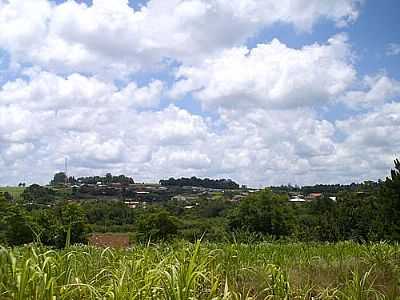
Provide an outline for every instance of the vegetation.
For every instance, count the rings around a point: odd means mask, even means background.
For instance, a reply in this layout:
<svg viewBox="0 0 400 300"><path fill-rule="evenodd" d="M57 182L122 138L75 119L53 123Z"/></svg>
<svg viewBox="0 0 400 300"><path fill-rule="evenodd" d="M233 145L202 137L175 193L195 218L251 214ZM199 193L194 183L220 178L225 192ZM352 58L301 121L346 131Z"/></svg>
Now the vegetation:
<svg viewBox="0 0 400 300"><path fill-rule="evenodd" d="M334 193L336 198L331 198L328 192L310 202L296 203L289 202L287 193L267 189L252 193L238 201L231 201L234 190L200 192L196 197L178 197L174 199L154 201L144 206L129 208L130 203L102 192L96 198L75 200L76 190L64 186L50 187L32 185L22 190L17 199L7 191L0 193L0 291L0 299L395 299L399 299L400 290L400 163L397 159L394 168L387 179L375 184L368 183L349 189L345 188ZM124 239L134 245L133 249L102 249L83 245L90 234L97 232L126 233ZM172 188L180 192L185 189L178 187ZM152 193L145 192L142 197L148 197ZM128 194L125 188L122 199Z"/></svg>
<svg viewBox="0 0 400 300"><path fill-rule="evenodd" d="M334 195L340 192L346 191L351 192L356 192L369 190L373 190L379 187L381 181L376 182L372 181L366 181L362 183L352 183L347 185L337 184L318 184L311 186L293 186L291 185L273 186L269 188L275 193L281 193L296 192L304 194L315 193L322 193L326 195Z"/></svg>
<svg viewBox="0 0 400 300"><path fill-rule="evenodd" d="M386 243L360 245L353 242L343 242L335 244L317 244L287 243L225 244L176 242L171 244L139 245L132 249L120 250L103 249L85 246L76 246L57 251L43 247L31 246L19 247L11 249L0 248L0 299L182 299L358 299L396 299L400 293L398 281L400 274L400 248L398 244L391 245Z"/></svg>
<svg viewBox="0 0 400 300"><path fill-rule="evenodd" d="M113 193L105 191L101 188L92 193L88 193L86 197L101 197L94 199L73 200L77 197L73 189L63 188L50 188L34 185L25 188L17 201L5 193L0 194L1 216L0 236L3 244L15 245L39 240L46 245L59 247L63 245L70 227L72 242L84 241L85 234L92 232L129 232L139 241L148 240L167 240L181 238L191 241L201 237L205 240L217 242L230 240L233 233L259 241L267 240L320 241L334 242L347 240L360 241L400 241L400 163L396 160L395 169L391 171L390 177L376 185L371 184L365 185L363 190L343 190L336 194L336 201L325 195L309 202L296 204L288 201L288 195L271 191L267 189L249 195L237 202L232 202L229 194L232 190L209 195L198 194L185 200L170 199L169 195L160 196L146 192L141 196L143 200L152 199L147 206L139 206L134 209L130 208L123 200L128 193L127 189L119 189L122 198L115 198ZM65 214L69 210L77 218L66 221Z"/></svg>
<svg viewBox="0 0 400 300"><path fill-rule="evenodd" d="M166 186L190 186L207 188L222 189L238 189L239 185L233 181L229 179L221 179L215 180L207 178L203 179L195 177L187 178L182 177L181 179L170 178L167 180L160 180L160 184Z"/></svg>
<svg viewBox="0 0 400 300"><path fill-rule="evenodd" d="M16 187L0 187L0 194L6 195L6 199L7 198L11 197L12 199L19 200L21 197L22 192L23 194L24 188L25 187L20 186Z"/></svg>
<svg viewBox="0 0 400 300"><path fill-rule="evenodd" d="M68 183L73 185L78 183L85 184L96 184L100 182L102 184L109 184L116 183L124 185L134 184L134 180L131 178L124 175L113 176L111 173L108 173L104 176L96 176L82 177L76 178L72 176L67 178L66 174L63 172L57 172L54 176L50 183L51 186L62 185Z"/></svg>
<svg viewBox="0 0 400 300"><path fill-rule="evenodd" d="M287 236L291 231L290 227L293 223L293 218L292 211L287 202L287 198L274 194L268 190L264 190L259 193L250 196L239 204L236 208L229 216L229 224L232 229L244 229L253 232L272 235L276 237Z"/></svg>

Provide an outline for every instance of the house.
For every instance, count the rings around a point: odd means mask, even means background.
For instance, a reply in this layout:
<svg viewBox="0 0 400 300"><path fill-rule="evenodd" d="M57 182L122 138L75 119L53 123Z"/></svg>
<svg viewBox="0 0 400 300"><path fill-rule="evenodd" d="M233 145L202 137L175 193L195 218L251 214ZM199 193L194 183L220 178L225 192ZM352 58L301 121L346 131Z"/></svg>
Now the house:
<svg viewBox="0 0 400 300"><path fill-rule="evenodd" d="M316 200L318 198L322 197L322 193L312 193L308 194L305 198L306 200L311 201Z"/></svg>

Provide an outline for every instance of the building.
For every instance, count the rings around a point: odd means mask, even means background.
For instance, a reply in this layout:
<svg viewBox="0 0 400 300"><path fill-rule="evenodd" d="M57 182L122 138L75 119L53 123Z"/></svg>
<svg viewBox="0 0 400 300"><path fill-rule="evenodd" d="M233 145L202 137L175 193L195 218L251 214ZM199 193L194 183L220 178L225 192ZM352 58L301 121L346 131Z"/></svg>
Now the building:
<svg viewBox="0 0 400 300"><path fill-rule="evenodd" d="M291 196L293 197L289 198L289 202L306 202L306 201L301 195L297 195L295 196Z"/></svg>
<svg viewBox="0 0 400 300"><path fill-rule="evenodd" d="M309 194L304 198L308 201L312 201L322 197L322 193L311 193Z"/></svg>

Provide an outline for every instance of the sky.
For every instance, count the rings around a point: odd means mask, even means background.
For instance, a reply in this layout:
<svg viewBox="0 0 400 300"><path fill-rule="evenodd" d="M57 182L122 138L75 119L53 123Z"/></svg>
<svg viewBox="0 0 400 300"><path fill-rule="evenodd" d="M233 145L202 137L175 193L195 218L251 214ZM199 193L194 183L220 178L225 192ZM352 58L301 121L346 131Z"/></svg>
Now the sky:
<svg viewBox="0 0 400 300"><path fill-rule="evenodd" d="M56 0L0 0L0 186L22 183L47 183L55 172L64 171L64 160L68 159L68 176L103 175L108 172L132 176L137 182L152 182L171 177L193 176L215 178L230 178L241 184L257 187L286 184L346 183L383 179L388 176L394 159L400 156L400 2L396 0L152 0L147 1L109 0Z"/></svg>

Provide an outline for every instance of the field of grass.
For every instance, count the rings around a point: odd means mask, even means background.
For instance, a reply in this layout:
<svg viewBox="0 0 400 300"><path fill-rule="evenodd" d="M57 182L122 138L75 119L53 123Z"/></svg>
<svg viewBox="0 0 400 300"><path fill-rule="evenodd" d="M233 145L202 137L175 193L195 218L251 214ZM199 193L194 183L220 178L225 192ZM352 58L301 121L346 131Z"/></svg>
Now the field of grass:
<svg viewBox="0 0 400 300"><path fill-rule="evenodd" d="M220 244L176 242L172 244L142 245L129 249L114 250L83 246L75 246L65 250L54 250L43 247L31 246L19 247L12 249L0 248L0 299L181 299L361 299L400 299L400 246L383 243L363 245L347 242L335 244L271 243L263 243L251 245L239 244Z"/></svg>
<svg viewBox="0 0 400 300"><path fill-rule="evenodd" d="M23 187L0 187L0 193L2 193L6 192L10 193L15 200L19 200L21 195L25 188Z"/></svg>

